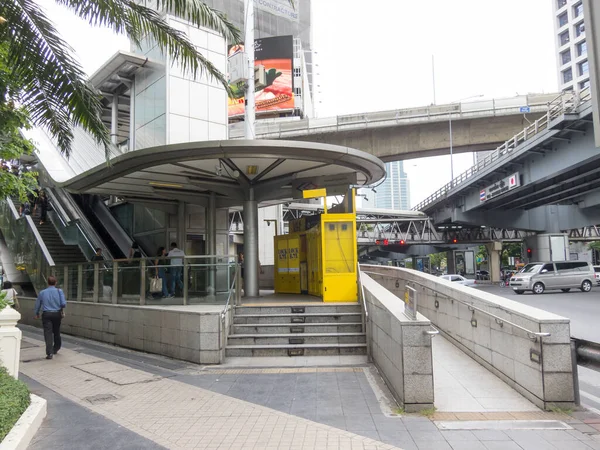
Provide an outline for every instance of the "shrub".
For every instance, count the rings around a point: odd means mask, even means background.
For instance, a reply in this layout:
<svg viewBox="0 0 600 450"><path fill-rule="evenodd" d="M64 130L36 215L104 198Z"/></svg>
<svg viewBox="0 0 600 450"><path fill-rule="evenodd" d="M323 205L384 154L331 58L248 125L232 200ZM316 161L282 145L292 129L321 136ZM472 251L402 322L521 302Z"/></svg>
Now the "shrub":
<svg viewBox="0 0 600 450"><path fill-rule="evenodd" d="M6 368L0 366L0 442L1 442L28 407L30 403L30 399L28 387L21 381L15 379L9 374Z"/></svg>

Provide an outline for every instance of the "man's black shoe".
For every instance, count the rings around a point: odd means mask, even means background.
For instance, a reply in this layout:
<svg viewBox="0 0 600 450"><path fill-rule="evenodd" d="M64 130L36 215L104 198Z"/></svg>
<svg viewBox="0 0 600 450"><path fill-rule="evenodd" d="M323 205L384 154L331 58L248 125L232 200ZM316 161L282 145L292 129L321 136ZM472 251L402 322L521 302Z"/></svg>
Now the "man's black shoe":
<svg viewBox="0 0 600 450"><path fill-rule="evenodd" d="M56 355L57 354L59 350L53 350L53 354Z"/></svg>
<svg viewBox="0 0 600 450"><path fill-rule="evenodd" d="M51 354L49 355L48 356L47 354L46 359L50 360L53 359L53 355Z"/></svg>

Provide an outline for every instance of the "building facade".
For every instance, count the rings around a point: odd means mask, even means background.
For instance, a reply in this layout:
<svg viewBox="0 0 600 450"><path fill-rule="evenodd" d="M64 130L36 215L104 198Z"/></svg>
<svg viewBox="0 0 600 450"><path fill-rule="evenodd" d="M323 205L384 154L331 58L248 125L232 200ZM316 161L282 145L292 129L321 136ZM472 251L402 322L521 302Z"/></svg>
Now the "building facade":
<svg viewBox="0 0 600 450"><path fill-rule="evenodd" d="M584 22L584 11L582 0L552 0L554 11L553 15L555 44L557 55L558 85L561 91L568 90L578 91L589 86L589 73L585 27Z"/></svg>
<svg viewBox="0 0 600 450"><path fill-rule="evenodd" d="M381 209L400 210L410 210L410 185L408 177L404 169L403 161L386 162L386 169L387 177L380 185L375 188L375 192L371 190L363 190L362 194L370 202L369 206Z"/></svg>

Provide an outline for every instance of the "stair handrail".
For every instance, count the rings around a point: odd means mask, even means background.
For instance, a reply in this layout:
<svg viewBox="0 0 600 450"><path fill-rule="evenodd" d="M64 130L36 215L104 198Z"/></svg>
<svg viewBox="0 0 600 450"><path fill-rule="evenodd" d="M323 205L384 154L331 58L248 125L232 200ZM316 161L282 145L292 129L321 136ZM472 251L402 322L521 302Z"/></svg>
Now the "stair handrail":
<svg viewBox="0 0 600 450"><path fill-rule="evenodd" d="M239 264L235 264L234 276L230 286L230 288L225 306L221 312L221 320L224 321L228 309L231 301L232 296L235 291L236 295L236 301L237 299L237 295L239 287L237 282L239 273Z"/></svg>
<svg viewBox="0 0 600 450"><path fill-rule="evenodd" d="M10 197L6 197L7 203L16 220L24 219L28 225L36 240L49 266L55 266L54 261L47 248L33 220L30 215L25 215L22 217L20 217L12 200Z"/></svg>

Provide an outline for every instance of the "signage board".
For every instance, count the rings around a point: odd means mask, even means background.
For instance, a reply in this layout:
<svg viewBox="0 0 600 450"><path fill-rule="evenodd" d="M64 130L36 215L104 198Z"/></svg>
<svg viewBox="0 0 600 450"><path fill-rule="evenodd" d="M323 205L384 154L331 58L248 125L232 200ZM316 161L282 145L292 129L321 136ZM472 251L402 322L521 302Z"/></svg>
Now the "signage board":
<svg viewBox="0 0 600 450"><path fill-rule="evenodd" d="M256 39L254 43L255 51L255 67L263 67L265 75L265 86L256 85L255 96L256 112L257 116L268 113L274 113L293 110L295 105L293 89L293 35ZM233 95L228 99L228 117L240 117L244 115L245 105L244 86L232 83L244 75L236 73L230 74L230 87ZM234 62L244 50L244 44L239 44L230 46L228 54L228 60ZM253 74L245 74L245 76L250 76Z"/></svg>
<svg viewBox="0 0 600 450"><path fill-rule="evenodd" d="M530 106L524 106L520 107L520 112L523 113L530 113L531 111L531 110Z"/></svg>
<svg viewBox="0 0 600 450"><path fill-rule="evenodd" d="M489 186L484 189L480 190L480 203L486 202L486 201L497 197L503 194L520 186L520 178L519 173L515 173Z"/></svg>
<svg viewBox="0 0 600 450"><path fill-rule="evenodd" d="M405 289L404 299L405 303L404 313L408 318L412 320L416 320L417 316L417 290L409 286L406 286Z"/></svg>

